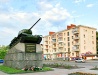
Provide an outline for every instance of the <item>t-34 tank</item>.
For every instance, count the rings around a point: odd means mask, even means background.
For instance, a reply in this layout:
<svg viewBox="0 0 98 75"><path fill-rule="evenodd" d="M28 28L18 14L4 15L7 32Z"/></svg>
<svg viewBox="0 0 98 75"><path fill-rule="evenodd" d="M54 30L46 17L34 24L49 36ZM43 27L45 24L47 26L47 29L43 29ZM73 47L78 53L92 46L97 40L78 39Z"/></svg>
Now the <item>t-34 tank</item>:
<svg viewBox="0 0 98 75"><path fill-rule="evenodd" d="M14 38L11 42L9 46L10 48L14 46L19 42L24 43L33 43L40 44L40 43L42 40L42 36L40 35L32 35L32 31L31 30L41 18L29 29L24 29L20 31L19 30L18 36Z"/></svg>

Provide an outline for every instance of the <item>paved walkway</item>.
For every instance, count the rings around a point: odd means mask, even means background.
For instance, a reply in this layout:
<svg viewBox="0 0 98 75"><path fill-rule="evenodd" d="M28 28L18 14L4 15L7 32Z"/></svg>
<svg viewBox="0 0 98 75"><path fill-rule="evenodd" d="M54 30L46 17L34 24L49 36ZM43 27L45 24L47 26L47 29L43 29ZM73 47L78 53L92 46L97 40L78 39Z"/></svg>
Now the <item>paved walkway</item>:
<svg viewBox="0 0 98 75"><path fill-rule="evenodd" d="M54 71L40 72L32 73L18 74L6 74L0 71L0 75L68 75L69 73L76 72L82 72L91 73L98 74L98 70L89 70L89 69L93 68L89 66L90 67L85 68L75 69L69 69L71 70L65 69L60 69L54 68Z"/></svg>

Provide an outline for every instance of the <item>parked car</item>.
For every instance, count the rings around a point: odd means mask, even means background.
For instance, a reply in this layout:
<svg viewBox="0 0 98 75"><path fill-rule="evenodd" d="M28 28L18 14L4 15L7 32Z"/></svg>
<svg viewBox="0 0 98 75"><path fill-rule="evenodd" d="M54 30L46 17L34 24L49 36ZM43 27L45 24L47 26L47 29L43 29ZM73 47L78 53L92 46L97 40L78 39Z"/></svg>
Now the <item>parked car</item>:
<svg viewBox="0 0 98 75"><path fill-rule="evenodd" d="M85 60L81 58L77 58L76 57L75 62L80 62L84 63L85 61Z"/></svg>
<svg viewBox="0 0 98 75"><path fill-rule="evenodd" d="M0 63L3 63L5 61L2 59L0 59Z"/></svg>

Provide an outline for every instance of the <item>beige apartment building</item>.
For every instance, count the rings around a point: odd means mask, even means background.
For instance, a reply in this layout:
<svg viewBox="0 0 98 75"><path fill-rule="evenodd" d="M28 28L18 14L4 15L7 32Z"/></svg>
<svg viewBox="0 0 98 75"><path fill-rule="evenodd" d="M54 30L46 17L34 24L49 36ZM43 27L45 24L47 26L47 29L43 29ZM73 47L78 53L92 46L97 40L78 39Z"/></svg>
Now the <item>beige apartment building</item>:
<svg viewBox="0 0 98 75"><path fill-rule="evenodd" d="M67 29L57 32L49 32L49 35L43 37L43 50L44 58L47 59L55 60L56 59L62 59L64 60L70 58L70 60L72 60L77 57L82 57L86 59L93 59L96 54L96 28L89 27L87 26L79 25L77 26L73 24L72 24L68 26L67 25Z"/></svg>

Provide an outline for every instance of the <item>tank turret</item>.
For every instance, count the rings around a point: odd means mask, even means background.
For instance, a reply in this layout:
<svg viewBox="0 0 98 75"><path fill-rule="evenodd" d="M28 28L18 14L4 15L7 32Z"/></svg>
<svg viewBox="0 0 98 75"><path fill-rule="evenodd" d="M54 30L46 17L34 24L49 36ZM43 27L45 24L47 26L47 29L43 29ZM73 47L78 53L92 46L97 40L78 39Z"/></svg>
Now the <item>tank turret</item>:
<svg viewBox="0 0 98 75"><path fill-rule="evenodd" d="M9 43L10 48L14 46L18 43L20 42L23 43L33 43L40 44L40 43L42 39L43 38L39 35L32 35L32 31L31 30L36 24L37 22L38 24L38 21L42 18L40 18L32 27L28 29L24 29L20 31L19 30L18 36L13 39L10 44Z"/></svg>

